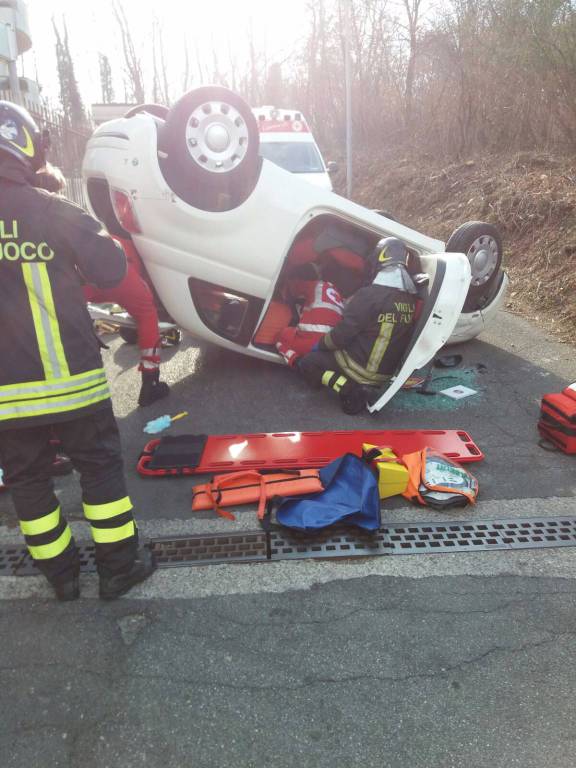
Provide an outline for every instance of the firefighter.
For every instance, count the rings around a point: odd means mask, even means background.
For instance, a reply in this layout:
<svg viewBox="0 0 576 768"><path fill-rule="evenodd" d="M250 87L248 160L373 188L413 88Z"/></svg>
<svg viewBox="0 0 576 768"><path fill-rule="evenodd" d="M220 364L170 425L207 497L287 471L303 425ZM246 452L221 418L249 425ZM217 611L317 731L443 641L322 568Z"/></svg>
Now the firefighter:
<svg viewBox="0 0 576 768"><path fill-rule="evenodd" d="M116 239L122 246L127 259L127 269L125 277L120 283L112 288L103 288L93 285L86 284L83 289L86 301L98 303L113 302L126 309L136 322L138 331L138 341L141 357L139 368L142 378L142 383L137 403L142 407L147 406L169 395L169 387L167 383L160 381L160 336L157 311L152 291L142 275L140 260L134 245L130 239L116 237ZM53 193L60 193L65 187L65 179L59 169L47 163L35 176L35 186Z"/></svg>
<svg viewBox="0 0 576 768"><path fill-rule="evenodd" d="M325 385L339 394L343 411L349 414L359 413L366 405L364 386L381 386L395 371L412 335L415 317L417 289L406 268L408 252L404 243L396 238L386 238L378 242L372 256L373 280L371 285L359 289L347 303L340 323L320 340L316 348L298 361L298 369L312 386Z"/></svg>
<svg viewBox="0 0 576 768"><path fill-rule="evenodd" d="M53 454L49 440L55 435L80 474L84 511L94 539L101 599L114 599L149 576L156 567L151 553L138 545L138 534L124 480L119 434L110 403L110 396L99 348L82 292L80 275L104 289L122 281L126 268L124 252L103 232L99 223L73 204L34 187L35 171L44 165L48 141L25 110L8 102L0 102L0 335L0 461L31 556L54 589L58 600L73 600L79 596L79 557L71 532L52 488L51 469Z"/></svg>

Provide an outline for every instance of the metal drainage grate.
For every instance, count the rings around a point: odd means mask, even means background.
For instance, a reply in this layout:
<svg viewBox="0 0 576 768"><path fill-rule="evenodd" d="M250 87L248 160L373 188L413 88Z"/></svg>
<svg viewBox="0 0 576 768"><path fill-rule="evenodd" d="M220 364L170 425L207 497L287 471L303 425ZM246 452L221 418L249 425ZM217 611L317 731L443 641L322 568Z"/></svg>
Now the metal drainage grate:
<svg viewBox="0 0 576 768"><path fill-rule="evenodd" d="M265 533L256 531L236 535L222 534L202 535L183 538L160 538L152 540L149 545L155 554L159 568L163 568L231 562L255 562L267 560L267 538ZM4 549L0 548L0 575L34 576L40 573L25 547L12 547ZM81 572L90 573L96 571L95 552L93 543L78 544ZM11 560L7 561L6 570L2 570L3 557L7 557L9 551Z"/></svg>
<svg viewBox="0 0 576 768"><path fill-rule="evenodd" d="M227 534L197 535L184 538L161 538L152 540L151 547L155 555L160 568L230 562L241 563L267 561L267 534L262 531L257 531L231 535Z"/></svg>
<svg viewBox="0 0 576 768"><path fill-rule="evenodd" d="M90 543L77 543L80 560L80 567L82 572L89 573L96 572L95 551L94 544ZM32 576L39 575L39 571L25 547L21 549L21 563L16 567L14 575L21 576Z"/></svg>
<svg viewBox="0 0 576 768"><path fill-rule="evenodd" d="M25 548L15 545L10 546L0 547L0 576L10 576L15 575L15 571L22 560L27 554L27 550Z"/></svg>
<svg viewBox="0 0 576 768"><path fill-rule="evenodd" d="M339 527L312 534L307 534L284 530L276 530L271 531L270 550L272 561L291 559L326 558L370 556L387 554L382 545L382 530L374 533L366 533L356 528Z"/></svg>
<svg viewBox="0 0 576 768"><path fill-rule="evenodd" d="M262 531L252 531L235 534L209 534L185 537L152 539L148 544L154 552L160 568L223 563L240 563L274 561L296 559L314 559L473 551L506 550L576 546L576 518L527 518L489 521L451 521L444 523L399 524L382 528L373 534L350 528L335 528L313 535L275 529L269 533ZM0 547L0 575L35 576L39 572L24 547L11 546ZM96 570L93 544L79 544L82 572L92 572Z"/></svg>
<svg viewBox="0 0 576 768"><path fill-rule="evenodd" d="M373 534L352 532L349 528L326 531L312 537L283 530L271 532L271 560L315 558L351 557L473 551L502 550L576 546L576 518L562 518L538 519L529 518L491 521L452 521L444 523L401 524L383 527Z"/></svg>
<svg viewBox="0 0 576 768"><path fill-rule="evenodd" d="M499 550L576 546L576 518L557 518L541 519L527 518L476 522L464 521L441 524L399 525L382 529L384 547L393 554L424 552Z"/></svg>

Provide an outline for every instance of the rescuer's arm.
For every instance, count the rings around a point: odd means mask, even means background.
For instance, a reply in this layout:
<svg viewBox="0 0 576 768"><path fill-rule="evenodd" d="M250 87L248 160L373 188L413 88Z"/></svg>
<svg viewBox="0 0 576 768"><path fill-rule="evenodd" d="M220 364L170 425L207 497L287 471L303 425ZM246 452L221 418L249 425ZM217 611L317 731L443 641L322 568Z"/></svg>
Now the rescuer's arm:
<svg viewBox="0 0 576 768"><path fill-rule="evenodd" d="M370 322L370 305L368 298L365 294L365 289L361 289L350 299L345 308L341 321L328 333L319 341L319 349L332 350L343 349L351 342L353 338L363 331Z"/></svg>
<svg viewBox="0 0 576 768"><path fill-rule="evenodd" d="M86 281L103 289L114 287L123 280L126 274L127 262L123 249L106 232L100 223L81 208L65 200L54 198L50 212L59 233L74 256L76 265Z"/></svg>

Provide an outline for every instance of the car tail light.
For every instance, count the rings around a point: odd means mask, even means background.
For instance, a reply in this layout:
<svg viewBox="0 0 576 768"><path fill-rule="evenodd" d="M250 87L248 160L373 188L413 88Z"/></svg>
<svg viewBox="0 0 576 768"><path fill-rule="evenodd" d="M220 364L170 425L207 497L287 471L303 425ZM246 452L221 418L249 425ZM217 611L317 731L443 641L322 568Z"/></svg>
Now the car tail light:
<svg viewBox="0 0 576 768"><path fill-rule="evenodd" d="M111 199L115 214L119 222L124 229L131 234L138 234L142 232L136 215L133 206L131 197L126 193L122 191L113 189L111 192Z"/></svg>
<svg viewBox="0 0 576 768"><path fill-rule="evenodd" d="M246 345L250 342L264 304L263 300L249 295L237 293L220 286L189 277L189 288L197 312L203 323L211 330L224 338L232 340L239 344Z"/></svg>

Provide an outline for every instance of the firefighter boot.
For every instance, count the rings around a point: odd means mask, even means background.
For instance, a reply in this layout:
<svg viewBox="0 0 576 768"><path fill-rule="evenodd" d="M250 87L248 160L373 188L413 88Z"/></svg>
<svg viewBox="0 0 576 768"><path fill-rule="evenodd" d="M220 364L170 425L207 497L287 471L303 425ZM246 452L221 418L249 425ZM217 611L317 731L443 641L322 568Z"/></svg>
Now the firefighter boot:
<svg viewBox="0 0 576 768"><path fill-rule="evenodd" d="M342 411L348 415L355 415L363 411L366 407L366 397L364 391L361 386L353 382L348 382L349 386L343 387L340 393L340 403Z"/></svg>
<svg viewBox="0 0 576 768"><path fill-rule="evenodd" d="M66 581L56 584L52 584L55 595L58 601L65 602L74 600L80 597L79 575L75 574L71 580Z"/></svg>
<svg viewBox="0 0 576 768"><path fill-rule="evenodd" d="M321 383L339 394L342 411L348 415L354 415L359 413L366 407L366 396L361 386L347 377L342 373L329 370L324 372Z"/></svg>
<svg viewBox="0 0 576 768"><path fill-rule="evenodd" d="M99 594L101 600L113 600L118 598L127 592L134 586L146 580L156 569L156 562L153 553L148 549L142 547L138 550L134 562L129 570L125 572L112 575L100 575Z"/></svg>
<svg viewBox="0 0 576 768"><path fill-rule="evenodd" d="M65 572L61 572L55 576L54 580L48 579L57 600L63 602L73 601L80 597L80 585L79 581L80 569L80 561L77 550L72 556L72 563L66 568Z"/></svg>
<svg viewBox="0 0 576 768"><path fill-rule="evenodd" d="M144 369L142 372L142 384L138 400L138 404L143 407L150 405L156 401L169 395L169 388L168 384L159 380L159 369L154 369L150 370Z"/></svg>

